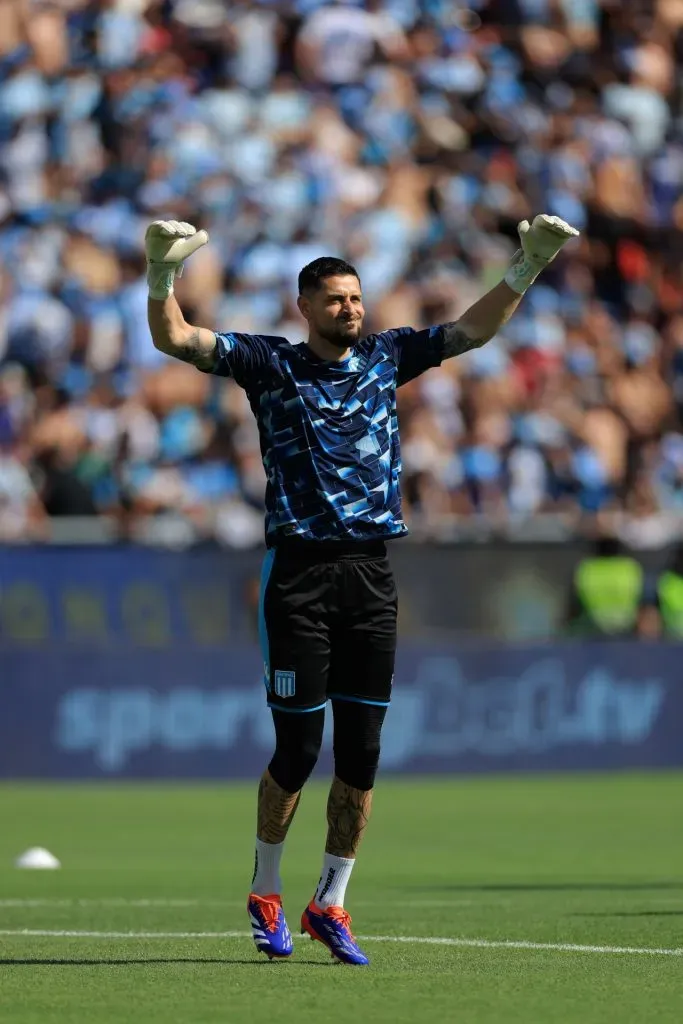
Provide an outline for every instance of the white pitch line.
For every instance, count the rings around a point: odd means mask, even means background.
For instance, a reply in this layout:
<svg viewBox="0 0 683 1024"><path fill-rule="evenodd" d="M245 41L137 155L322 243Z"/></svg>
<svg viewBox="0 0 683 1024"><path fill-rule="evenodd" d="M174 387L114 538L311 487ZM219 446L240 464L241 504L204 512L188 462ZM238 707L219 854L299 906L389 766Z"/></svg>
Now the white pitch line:
<svg viewBox="0 0 683 1024"><path fill-rule="evenodd" d="M86 908L101 907L124 908L170 908L177 909L197 907L246 907L246 899L238 900L163 899L158 898L144 899L109 898L96 899L38 898L12 898L0 900L0 908L30 909L35 908L70 908L81 907ZM401 900L402 906L426 907L437 906L471 906L476 901L470 900ZM373 907L385 904L386 901L355 900L353 905ZM498 900L495 905L500 905Z"/></svg>
<svg viewBox="0 0 683 1024"><path fill-rule="evenodd" d="M421 937L399 936L361 936L360 938L369 941L405 943L409 944L418 943L476 948L519 949L608 954L631 954L676 956L683 957L683 948L663 948L611 946L562 943L545 943L526 940L497 940L458 938Z"/></svg>
<svg viewBox="0 0 683 1024"><path fill-rule="evenodd" d="M225 901L217 900L203 901L195 899L127 899L123 898L81 899L54 898L28 899L12 898L14 899L0 899L0 908L74 907L108 907L153 908L178 908L204 906L224 906L228 907L241 906L246 901Z"/></svg>
<svg viewBox="0 0 683 1024"><path fill-rule="evenodd" d="M129 940L146 939L207 939L236 938L252 938L251 932L241 931L206 932L135 932L59 930L20 929L14 930L0 930L0 936L74 938L113 939L125 939Z"/></svg>
<svg viewBox="0 0 683 1024"><path fill-rule="evenodd" d="M366 935L358 937L361 941L435 945L470 948L511 949L604 954L668 956L683 957L683 948L659 948L534 942L527 940L497 940L443 937ZM251 933L244 931L200 932L134 932L55 930L40 930L21 929L17 930L0 930L0 937L36 937L110 939L136 940L141 939L176 939L181 940L239 938L251 938Z"/></svg>

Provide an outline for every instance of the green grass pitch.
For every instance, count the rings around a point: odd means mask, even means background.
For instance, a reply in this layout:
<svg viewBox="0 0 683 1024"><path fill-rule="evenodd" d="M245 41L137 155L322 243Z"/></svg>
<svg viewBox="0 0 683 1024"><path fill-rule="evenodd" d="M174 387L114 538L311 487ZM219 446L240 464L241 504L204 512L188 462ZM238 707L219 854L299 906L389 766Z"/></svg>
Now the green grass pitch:
<svg viewBox="0 0 683 1024"><path fill-rule="evenodd" d="M591 776L379 781L373 817L346 901L372 963L368 969L334 965L321 945L300 938L292 962L270 963L257 955L246 931L244 900L251 874L255 785L0 785L0 1021L4 1024L216 1024L412 1022L451 1021L460 1024L681 1024L683 1015L683 776L673 773ZM325 787L318 783L307 788L284 855L285 905L293 934L318 877L324 839ZM63 860L61 872L29 872L13 869L14 856L30 845L45 845ZM482 945L414 941L419 939L484 940Z"/></svg>

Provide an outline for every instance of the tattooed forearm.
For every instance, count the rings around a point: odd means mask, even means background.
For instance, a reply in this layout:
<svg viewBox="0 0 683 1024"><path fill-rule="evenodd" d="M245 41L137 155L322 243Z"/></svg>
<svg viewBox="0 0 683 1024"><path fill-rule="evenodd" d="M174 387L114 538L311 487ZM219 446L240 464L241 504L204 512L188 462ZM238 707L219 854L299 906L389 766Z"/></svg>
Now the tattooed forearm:
<svg viewBox="0 0 683 1024"><path fill-rule="evenodd" d="M278 786L267 770L260 781L258 792L257 838L266 843L278 843L283 842L294 816L300 800L301 792L289 793Z"/></svg>
<svg viewBox="0 0 683 1024"><path fill-rule="evenodd" d="M368 823L371 811L373 790L364 791L350 787L335 776L330 790L327 807L328 830L326 852L339 857L351 858L355 856Z"/></svg>
<svg viewBox="0 0 683 1024"><path fill-rule="evenodd" d="M201 328L194 328L185 342L174 351L175 356L182 361L189 363L204 371L209 371L213 369L216 357L215 335L213 341L213 347L207 346L207 337L211 333Z"/></svg>
<svg viewBox="0 0 683 1024"><path fill-rule="evenodd" d="M187 324L175 297L172 293L163 301L150 298L148 302L148 323L152 339L156 348L167 355L191 364L204 371L210 372L214 370L217 357L217 344L216 335L208 329Z"/></svg>
<svg viewBox="0 0 683 1024"><path fill-rule="evenodd" d="M444 358L454 357L476 348L480 347L489 339L482 337L472 337L457 321L448 323L442 325L444 336Z"/></svg>
<svg viewBox="0 0 683 1024"><path fill-rule="evenodd" d="M457 321L441 325L444 337L444 358L456 356L481 346L491 339L510 318L514 314L523 296L515 292L504 282L500 282L464 312Z"/></svg>

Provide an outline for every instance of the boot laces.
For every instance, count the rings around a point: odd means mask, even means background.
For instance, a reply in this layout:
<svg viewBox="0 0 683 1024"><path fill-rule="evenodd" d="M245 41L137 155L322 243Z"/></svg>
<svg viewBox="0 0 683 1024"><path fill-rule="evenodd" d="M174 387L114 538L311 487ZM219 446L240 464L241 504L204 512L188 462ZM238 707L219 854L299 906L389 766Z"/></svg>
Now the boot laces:
<svg viewBox="0 0 683 1024"><path fill-rule="evenodd" d="M255 895L252 897L257 903L259 911L263 919L266 930L273 933L277 930L280 910L282 905L280 897L276 895L262 897Z"/></svg>

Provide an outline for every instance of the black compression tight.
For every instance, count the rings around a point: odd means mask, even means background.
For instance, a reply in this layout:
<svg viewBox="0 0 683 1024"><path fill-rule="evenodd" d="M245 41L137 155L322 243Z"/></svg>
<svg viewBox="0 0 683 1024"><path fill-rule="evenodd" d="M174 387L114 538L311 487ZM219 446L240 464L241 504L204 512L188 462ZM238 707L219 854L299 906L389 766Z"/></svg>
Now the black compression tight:
<svg viewBox="0 0 683 1024"><path fill-rule="evenodd" d="M348 786L364 791L373 789L380 753L380 735L387 707L352 701L333 700L334 730L334 761L335 775ZM276 739L276 748L268 769L275 782L288 793L298 792L309 778L317 762L322 742L324 723L324 709L301 713L283 712L272 708Z"/></svg>

